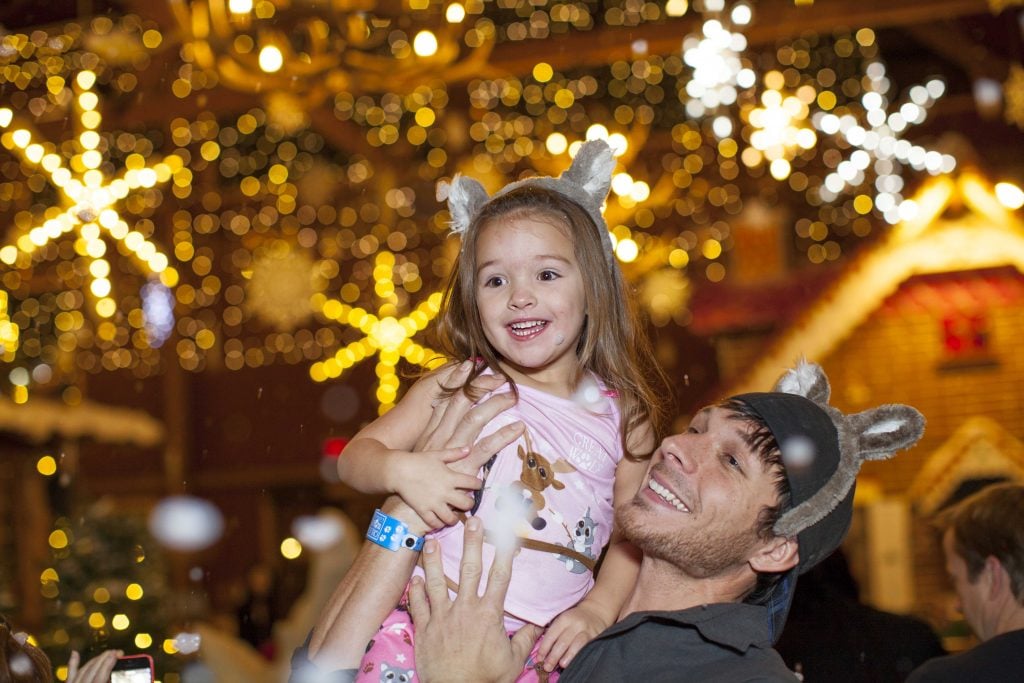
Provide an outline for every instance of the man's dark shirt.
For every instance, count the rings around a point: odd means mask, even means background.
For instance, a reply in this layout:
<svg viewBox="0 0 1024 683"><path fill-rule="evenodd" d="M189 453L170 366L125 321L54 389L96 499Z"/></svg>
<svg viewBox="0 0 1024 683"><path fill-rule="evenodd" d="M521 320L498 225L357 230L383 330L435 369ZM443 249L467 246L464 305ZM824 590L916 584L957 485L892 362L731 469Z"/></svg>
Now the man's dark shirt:
<svg viewBox="0 0 1024 683"><path fill-rule="evenodd" d="M641 681L691 681L733 683L737 681L784 681L788 683L797 680L778 654L771 648L767 617L764 607L739 603L721 603L668 612L641 612L632 614L613 625L584 647L560 677L561 683Z"/></svg>

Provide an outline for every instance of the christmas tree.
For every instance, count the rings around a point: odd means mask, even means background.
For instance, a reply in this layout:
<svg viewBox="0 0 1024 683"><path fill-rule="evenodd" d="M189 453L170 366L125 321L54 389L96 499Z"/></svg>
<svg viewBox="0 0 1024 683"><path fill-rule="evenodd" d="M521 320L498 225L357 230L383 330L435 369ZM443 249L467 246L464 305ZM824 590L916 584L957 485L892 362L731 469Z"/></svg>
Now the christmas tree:
<svg viewBox="0 0 1024 683"><path fill-rule="evenodd" d="M153 656L157 672L164 681L175 680L179 664L166 650L174 651L173 647L165 647L165 640L175 636L168 633L172 621L165 563L157 544L148 533L144 516L115 511L112 505L101 502L90 506L81 515L57 517L49 540L53 563L41 573L41 589L46 602L46 628L39 636L40 645L57 665L64 663L71 649L79 650L85 660L108 648L120 649L128 653L145 653Z"/></svg>

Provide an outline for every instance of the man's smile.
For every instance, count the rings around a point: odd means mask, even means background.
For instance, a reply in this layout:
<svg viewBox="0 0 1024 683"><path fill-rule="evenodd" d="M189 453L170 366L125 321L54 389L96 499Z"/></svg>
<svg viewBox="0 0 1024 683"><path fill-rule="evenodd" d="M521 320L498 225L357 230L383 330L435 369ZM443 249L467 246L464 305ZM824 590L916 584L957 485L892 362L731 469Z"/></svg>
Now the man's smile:
<svg viewBox="0 0 1024 683"><path fill-rule="evenodd" d="M653 477L648 479L647 487L659 497L677 510L686 513L690 513L690 509L670 490L666 487L658 482Z"/></svg>

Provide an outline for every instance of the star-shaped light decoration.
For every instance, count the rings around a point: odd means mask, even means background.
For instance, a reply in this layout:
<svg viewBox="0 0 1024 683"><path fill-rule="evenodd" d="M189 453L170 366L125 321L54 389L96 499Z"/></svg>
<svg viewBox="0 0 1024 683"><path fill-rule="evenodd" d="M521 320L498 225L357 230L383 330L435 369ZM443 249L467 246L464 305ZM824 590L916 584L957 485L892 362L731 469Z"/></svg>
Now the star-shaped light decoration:
<svg viewBox="0 0 1024 683"><path fill-rule="evenodd" d="M376 371L378 378L376 397L379 403L378 413L382 415L394 406L400 384L395 368L400 359L430 369L444 362L443 355L413 341L412 337L427 326L440 310L442 294L436 291L406 316L398 318L395 293L395 257L391 252L381 251L376 256L373 276L375 281L374 294L383 302L375 314L335 299L324 300L320 306L321 313L328 318L360 331L364 336L337 351L334 356L311 366L310 375L314 381L321 382L337 378L348 368L374 354L378 356ZM345 287L358 287L350 284Z"/></svg>
<svg viewBox="0 0 1024 683"><path fill-rule="evenodd" d="M831 202L849 188L859 188L866 180L865 171L871 168L875 176L873 196L861 193L854 199L854 208L861 214L868 214L873 207L879 211L888 223L896 224L915 215L918 207L911 201L905 200L901 192L905 184L901 174L905 166L934 175L949 173L955 168L956 160L950 155L927 150L902 138L907 128L924 122L928 109L944 94L945 84L936 78L923 85L916 85L909 90L909 99L897 111L889 112L889 101L886 96L890 86L882 62L872 62L865 70L872 87L861 97L867 125L862 125L852 113L840 115L818 112L812 119L815 127L827 134L841 136L854 151L825 177L818 193L824 202Z"/></svg>
<svg viewBox="0 0 1024 683"><path fill-rule="evenodd" d="M47 209L40 224L23 231L0 249L0 261L10 266L27 267L42 255L42 248L72 231L76 233L75 252L88 259L89 293L96 312L101 318L111 318L117 310L110 279L111 265L107 255L107 239L121 244L145 276L157 276L166 287L177 284L178 274L169 264L169 258L142 233L131 228L120 215L117 206L132 191L166 182L185 165L179 156L172 154L150 167L142 155L133 153L127 157L124 170L115 177L107 177L101 168L105 160L101 148L99 98L93 90L97 75L91 71L81 71L75 79L75 125L77 137L72 142L74 152L67 167L60 146L47 141L38 142L39 137L25 124L16 120L12 109L0 107L0 142L25 162L42 170L61 197L61 206Z"/></svg>

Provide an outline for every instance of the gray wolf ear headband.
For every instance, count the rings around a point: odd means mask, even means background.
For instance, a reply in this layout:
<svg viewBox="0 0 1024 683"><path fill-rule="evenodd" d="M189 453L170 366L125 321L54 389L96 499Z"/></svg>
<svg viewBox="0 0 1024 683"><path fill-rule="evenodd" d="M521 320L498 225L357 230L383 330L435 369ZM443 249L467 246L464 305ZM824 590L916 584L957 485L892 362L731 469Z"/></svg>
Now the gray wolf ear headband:
<svg viewBox="0 0 1024 683"><path fill-rule="evenodd" d="M852 520L852 502L857 474L864 461L888 459L898 451L911 447L923 436L925 421L920 411L904 404L889 404L847 415L828 404L830 389L827 377L819 365L802 360L778 380L772 392L743 394L732 398L747 405L764 419L779 445L787 479L791 489L791 505L773 526L778 536L799 538L799 573L807 571L837 548L844 538Z"/></svg>
<svg viewBox="0 0 1024 683"><path fill-rule="evenodd" d="M477 180L457 173L448 186L448 204L451 217L451 232L462 237L486 204L491 200L523 187L537 187L561 194L577 204L586 211L598 228L611 262L614 258L612 243L601 209L610 189L612 175L616 162L610 147L605 140L590 140L581 145L569 168L558 177L531 177L508 184L491 196Z"/></svg>

